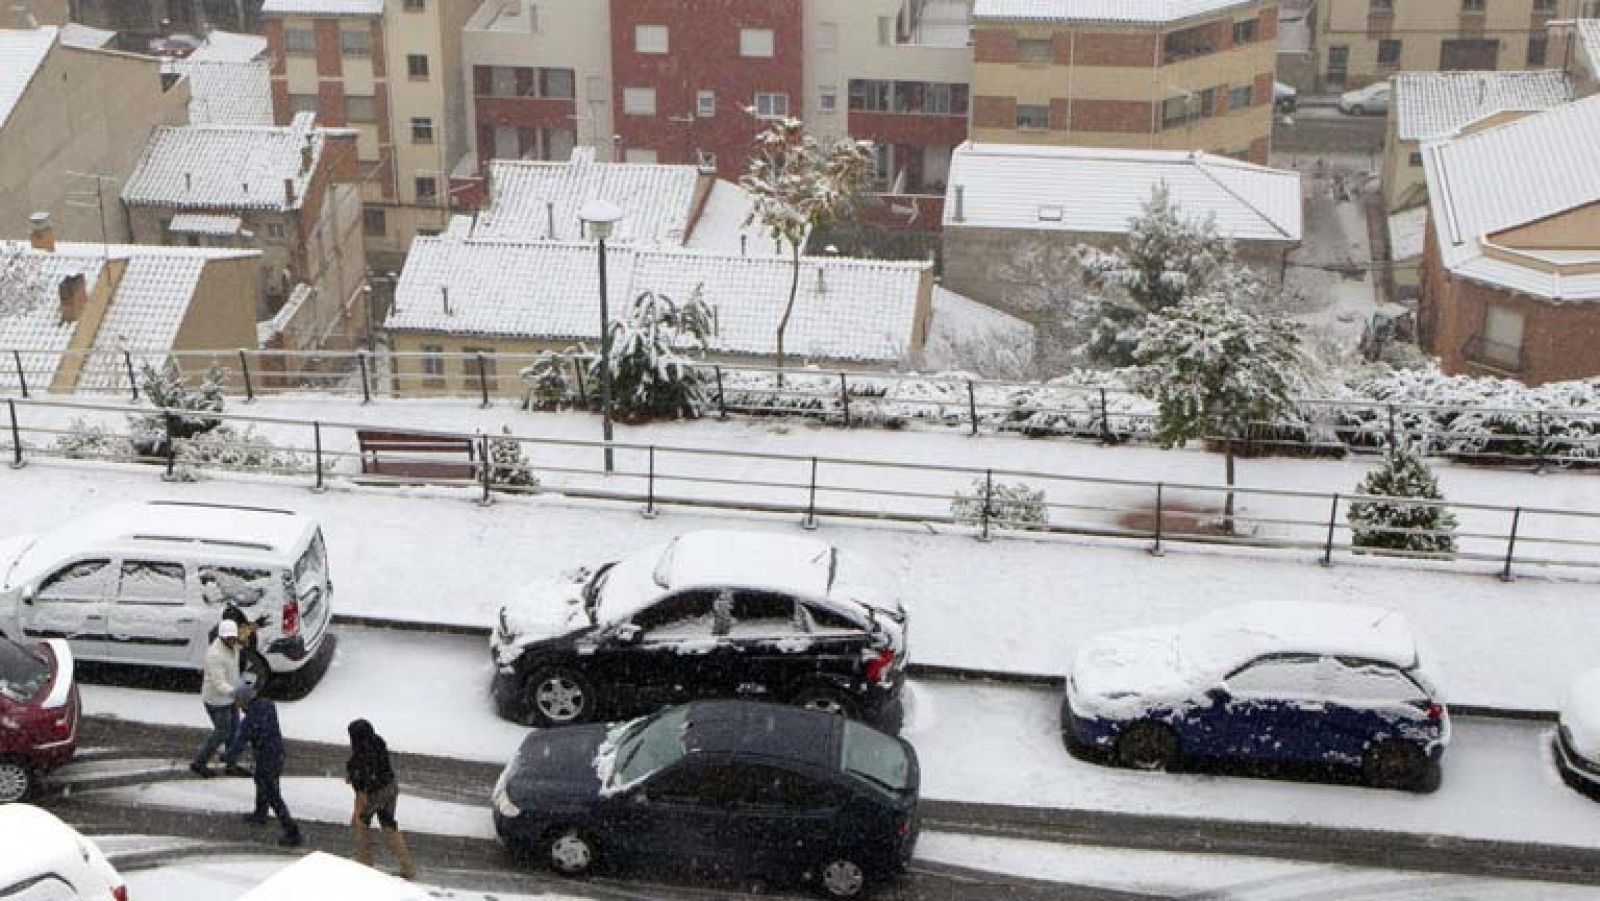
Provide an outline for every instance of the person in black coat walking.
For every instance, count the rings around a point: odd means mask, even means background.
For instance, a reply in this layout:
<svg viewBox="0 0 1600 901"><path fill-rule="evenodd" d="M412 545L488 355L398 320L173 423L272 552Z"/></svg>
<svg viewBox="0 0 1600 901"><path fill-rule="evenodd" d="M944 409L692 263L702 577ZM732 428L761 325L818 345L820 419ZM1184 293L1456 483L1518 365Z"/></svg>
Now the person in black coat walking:
<svg viewBox="0 0 1600 901"><path fill-rule="evenodd" d="M396 815L398 786L385 742L365 718L349 722L348 729L352 752L347 764L347 780L355 792L354 807L351 821L356 847L355 861L370 867L373 863L373 852L369 828L371 820L376 817L398 865L400 877L411 880L416 874L416 869L403 834L399 831Z"/></svg>
<svg viewBox="0 0 1600 901"><path fill-rule="evenodd" d="M285 755L282 736L274 703L256 694L254 675L246 675L235 696L244 718L233 737L230 752L236 759L239 748L246 744L250 745L254 762L255 803L253 812L244 816L245 821L258 825L266 823L268 808L276 815L283 830L279 844L286 847L296 847L302 843L300 831L281 794L280 781Z"/></svg>

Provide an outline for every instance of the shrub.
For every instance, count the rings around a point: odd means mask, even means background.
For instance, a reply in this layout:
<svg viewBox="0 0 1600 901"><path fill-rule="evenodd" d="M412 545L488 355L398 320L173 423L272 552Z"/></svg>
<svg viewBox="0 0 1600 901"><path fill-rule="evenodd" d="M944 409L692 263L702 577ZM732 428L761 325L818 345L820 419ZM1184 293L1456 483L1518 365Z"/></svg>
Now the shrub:
<svg viewBox="0 0 1600 901"><path fill-rule="evenodd" d="M540 484L525 455L520 441L510 437L490 438L488 443L489 463L489 475L491 483L508 486L534 488ZM509 427L502 427L502 435L510 435Z"/></svg>
<svg viewBox="0 0 1600 901"><path fill-rule="evenodd" d="M238 471L294 472L304 469L307 464L306 458L297 452L277 447L251 424L239 432L226 424L192 437L176 439L174 477L181 481L196 481L201 469L218 469Z"/></svg>
<svg viewBox="0 0 1600 901"><path fill-rule="evenodd" d="M1352 544L1358 548L1378 548L1411 552L1454 553L1457 546L1453 532L1457 524L1456 516L1446 508L1429 504L1408 503L1401 499L1443 500L1436 478L1423 460L1410 447L1398 447L1356 487L1357 493L1385 498L1385 500L1351 501L1347 516L1353 531ZM1427 534L1404 530L1427 530Z"/></svg>
<svg viewBox="0 0 1600 901"><path fill-rule="evenodd" d="M80 416L72 421L66 433L58 436L55 442L55 450L70 459L95 459L118 460L126 459L133 454L133 446L128 438L111 432L102 426L90 423Z"/></svg>
<svg viewBox="0 0 1600 901"><path fill-rule="evenodd" d="M963 524L980 525L985 519L985 499L988 494L987 519L991 525L1004 528L1032 530L1045 529L1048 524L1048 512L1045 505L1045 493L1021 482L1014 483L994 482L990 488L984 478L975 478L971 485L971 493L957 491L951 504L951 512L956 521Z"/></svg>
<svg viewBox="0 0 1600 901"><path fill-rule="evenodd" d="M529 409L558 409L568 402L575 392L570 377L573 356L571 351L562 353L543 351L538 354L531 365L522 369L518 375L529 388L525 407Z"/></svg>

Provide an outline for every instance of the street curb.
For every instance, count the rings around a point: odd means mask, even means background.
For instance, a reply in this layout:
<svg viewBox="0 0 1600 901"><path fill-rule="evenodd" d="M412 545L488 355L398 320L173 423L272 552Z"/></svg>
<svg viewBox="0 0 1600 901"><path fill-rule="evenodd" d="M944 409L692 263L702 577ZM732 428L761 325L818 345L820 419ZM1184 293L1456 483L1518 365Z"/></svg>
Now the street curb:
<svg viewBox="0 0 1600 901"><path fill-rule="evenodd" d="M981 682L1058 689L1064 686L1065 676L1055 675L986 670L909 662L906 667L907 676L936 681ZM493 633L491 628L378 617L335 614L331 621L336 625L409 632L460 635L487 638ZM1498 707L1491 705L1449 704L1450 712L1455 716L1530 722L1557 722L1559 712L1552 710Z"/></svg>

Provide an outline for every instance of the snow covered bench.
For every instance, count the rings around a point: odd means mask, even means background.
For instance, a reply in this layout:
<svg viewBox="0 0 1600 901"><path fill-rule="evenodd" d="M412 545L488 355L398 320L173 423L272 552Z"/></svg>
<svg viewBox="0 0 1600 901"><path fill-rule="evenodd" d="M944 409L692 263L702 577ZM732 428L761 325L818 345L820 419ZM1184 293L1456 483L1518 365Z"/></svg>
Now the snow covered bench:
<svg viewBox="0 0 1600 901"><path fill-rule="evenodd" d="M475 439L469 436L455 436L421 433L367 430L357 430L357 436L360 453L362 474L407 479L473 479L477 477Z"/></svg>

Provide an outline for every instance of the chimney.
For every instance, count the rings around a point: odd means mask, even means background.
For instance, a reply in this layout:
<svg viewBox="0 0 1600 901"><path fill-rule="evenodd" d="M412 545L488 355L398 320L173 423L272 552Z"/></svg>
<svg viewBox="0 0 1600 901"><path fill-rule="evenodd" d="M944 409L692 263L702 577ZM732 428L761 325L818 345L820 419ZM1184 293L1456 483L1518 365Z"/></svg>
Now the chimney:
<svg viewBox="0 0 1600 901"><path fill-rule="evenodd" d="M49 213L44 211L36 211L29 217L30 227L30 240L33 248L43 252L53 253L56 249L56 241Z"/></svg>
<svg viewBox="0 0 1600 901"><path fill-rule="evenodd" d="M964 199L965 189L964 185L955 185L955 206L952 221L959 222L965 221L964 212Z"/></svg>
<svg viewBox="0 0 1600 901"><path fill-rule="evenodd" d="M305 173L311 170L313 162L313 148L310 136L308 135L301 147L301 172Z"/></svg>
<svg viewBox="0 0 1600 901"><path fill-rule="evenodd" d="M186 171L184 174L185 188L186 192L192 192L192 173Z"/></svg>
<svg viewBox="0 0 1600 901"><path fill-rule="evenodd" d="M816 271L816 279L817 283L816 290L819 295L826 293L825 274L825 267L819 264Z"/></svg>
<svg viewBox="0 0 1600 901"><path fill-rule="evenodd" d="M554 205L553 201L546 201L547 221L547 229L546 240L555 240L555 228Z"/></svg>
<svg viewBox="0 0 1600 901"><path fill-rule="evenodd" d="M449 298L448 285L440 285L440 291L444 314L447 316L453 315L450 305Z"/></svg>
<svg viewBox="0 0 1600 901"><path fill-rule="evenodd" d="M295 179L290 177L285 177L284 182L285 208L293 208L296 202L295 183Z"/></svg>
<svg viewBox="0 0 1600 901"><path fill-rule="evenodd" d="M748 236L745 234L740 234L740 255L742 257L747 255L747 244Z"/></svg>
<svg viewBox="0 0 1600 901"><path fill-rule="evenodd" d="M85 276L80 273L68 276L61 280L58 287L59 301L59 324L74 323L78 322L87 306L88 299Z"/></svg>

